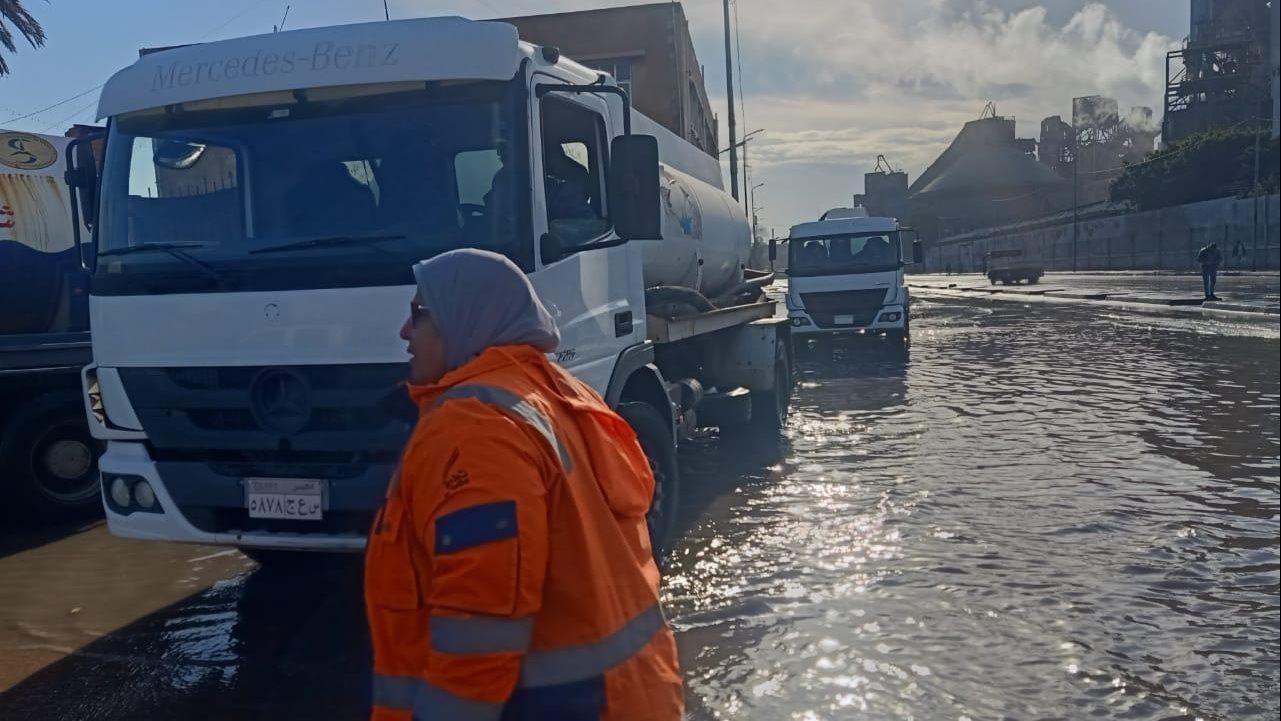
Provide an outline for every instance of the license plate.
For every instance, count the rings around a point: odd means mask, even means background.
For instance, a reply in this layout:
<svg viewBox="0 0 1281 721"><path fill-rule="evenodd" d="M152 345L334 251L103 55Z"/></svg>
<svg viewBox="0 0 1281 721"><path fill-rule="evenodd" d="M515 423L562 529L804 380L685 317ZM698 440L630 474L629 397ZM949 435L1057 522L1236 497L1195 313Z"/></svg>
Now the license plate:
<svg viewBox="0 0 1281 721"><path fill-rule="evenodd" d="M244 482L246 507L250 518L294 520L322 520L326 499L326 481L315 479L275 479L246 478Z"/></svg>
<svg viewBox="0 0 1281 721"><path fill-rule="evenodd" d="M834 320L835 324L840 325L854 325L854 315L835 315Z"/></svg>

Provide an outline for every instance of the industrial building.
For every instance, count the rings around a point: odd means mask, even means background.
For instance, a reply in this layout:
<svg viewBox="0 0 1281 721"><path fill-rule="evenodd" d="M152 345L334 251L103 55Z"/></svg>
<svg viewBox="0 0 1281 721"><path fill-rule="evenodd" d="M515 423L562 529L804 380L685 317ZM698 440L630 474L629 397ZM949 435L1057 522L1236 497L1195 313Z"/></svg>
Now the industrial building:
<svg viewBox="0 0 1281 721"><path fill-rule="evenodd" d="M1190 34L1181 49L1168 53L1166 63L1166 84L1162 133L1163 143L1174 143L1193 134L1217 128L1236 127L1266 127L1270 116L1274 136L1277 132L1276 107L1277 88L1276 54L1278 26L1276 1L1270 9L1267 0L1191 0Z"/></svg>
<svg viewBox="0 0 1281 721"><path fill-rule="evenodd" d="M609 73L631 96L634 105L639 111L714 157L718 151L717 117L712 113L705 86L703 69L698 61L683 8L680 3L666 2L601 9L501 19L516 26L522 39L536 44L556 47L566 56L593 68Z"/></svg>
<svg viewBox="0 0 1281 721"><path fill-rule="evenodd" d="M1115 99L1098 95L1073 98L1072 123L1067 123L1058 115L1047 117L1042 121L1037 149L1037 160L1073 183L1073 205L1088 205L1108 200L1111 182L1120 175L1127 163L1139 162L1154 149L1159 127L1149 107L1135 106L1123 117Z"/></svg>
<svg viewBox="0 0 1281 721"><path fill-rule="evenodd" d="M1015 137L1015 118L999 115L990 103L980 118L966 123L951 144L908 188L906 215L921 232L923 239L930 240L982 228L1006 224L1041 216L1072 206L1072 182L1036 159L1036 139Z"/></svg>

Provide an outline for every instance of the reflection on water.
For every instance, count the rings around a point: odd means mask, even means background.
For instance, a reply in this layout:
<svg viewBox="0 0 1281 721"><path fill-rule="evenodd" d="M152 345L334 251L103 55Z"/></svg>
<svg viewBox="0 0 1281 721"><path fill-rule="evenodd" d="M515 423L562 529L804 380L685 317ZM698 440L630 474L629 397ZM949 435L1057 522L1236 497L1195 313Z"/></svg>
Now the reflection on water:
<svg viewBox="0 0 1281 721"><path fill-rule="evenodd" d="M1095 316L1066 307L919 303L910 357L875 342L812 348L798 360L802 377L780 458L753 459L740 449L707 446L685 462L683 485L703 492L701 517L676 550L669 570L669 608L679 630L694 719L1274 718L1278 710L1278 348L1275 338L1199 333Z"/></svg>
<svg viewBox="0 0 1281 721"><path fill-rule="evenodd" d="M1064 306L959 303L916 303L911 352L882 339L816 345L798 354L799 383L789 428L777 439L702 439L682 448L682 536L669 561L665 592L687 675L690 719L1272 719L1278 713L1278 519L1279 419L1278 341L1205 324L1102 317ZM316 565L285 574L261 572L236 552L113 539L99 528L43 545L0 546L0 689L0 718L155 721L368 718L369 662L357 565Z"/></svg>

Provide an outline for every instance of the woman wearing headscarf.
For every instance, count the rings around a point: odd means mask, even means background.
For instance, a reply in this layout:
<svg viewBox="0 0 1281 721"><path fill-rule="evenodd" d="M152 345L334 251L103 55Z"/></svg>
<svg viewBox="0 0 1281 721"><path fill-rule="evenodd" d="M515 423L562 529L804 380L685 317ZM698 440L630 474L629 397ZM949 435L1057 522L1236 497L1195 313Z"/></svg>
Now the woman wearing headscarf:
<svg viewBox="0 0 1281 721"><path fill-rule="evenodd" d="M370 536L366 562L366 599L374 649L374 720L441 720L677 721L684 710L674 639L659 608L659 580L645 520L655 481L633 431L594 392L545 357L559 344L559 331L522 271L504 257L484 251L459 249L416 264L413 269L418 291L401 332L411 354L409 391L421 414Z"/></svg>

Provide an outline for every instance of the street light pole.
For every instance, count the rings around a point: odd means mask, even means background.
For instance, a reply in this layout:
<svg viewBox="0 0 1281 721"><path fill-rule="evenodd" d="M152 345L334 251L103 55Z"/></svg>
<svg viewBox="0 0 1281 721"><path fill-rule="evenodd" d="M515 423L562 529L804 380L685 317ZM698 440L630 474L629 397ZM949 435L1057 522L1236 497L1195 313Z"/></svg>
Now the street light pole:
<svg viewBox="0 0 1281 721"><path fill-rule="evenodd" d="M723 0L725 40L725 55L727 86L727 122L729 137L729 160L732 197L737 201L739 197L738 190L738 172L735 106L731 41L731 32L729 0Z"/></svg>
<svg viewBox="0 0 1281 721"><path fill-rule="evenodd" d="M756 238L758 233L758 208L755 203L754 196L757 189L764 186L766 182L761 182L750 187L748 194L748 201L751 209L752 229L753 242Z"/></svg>

